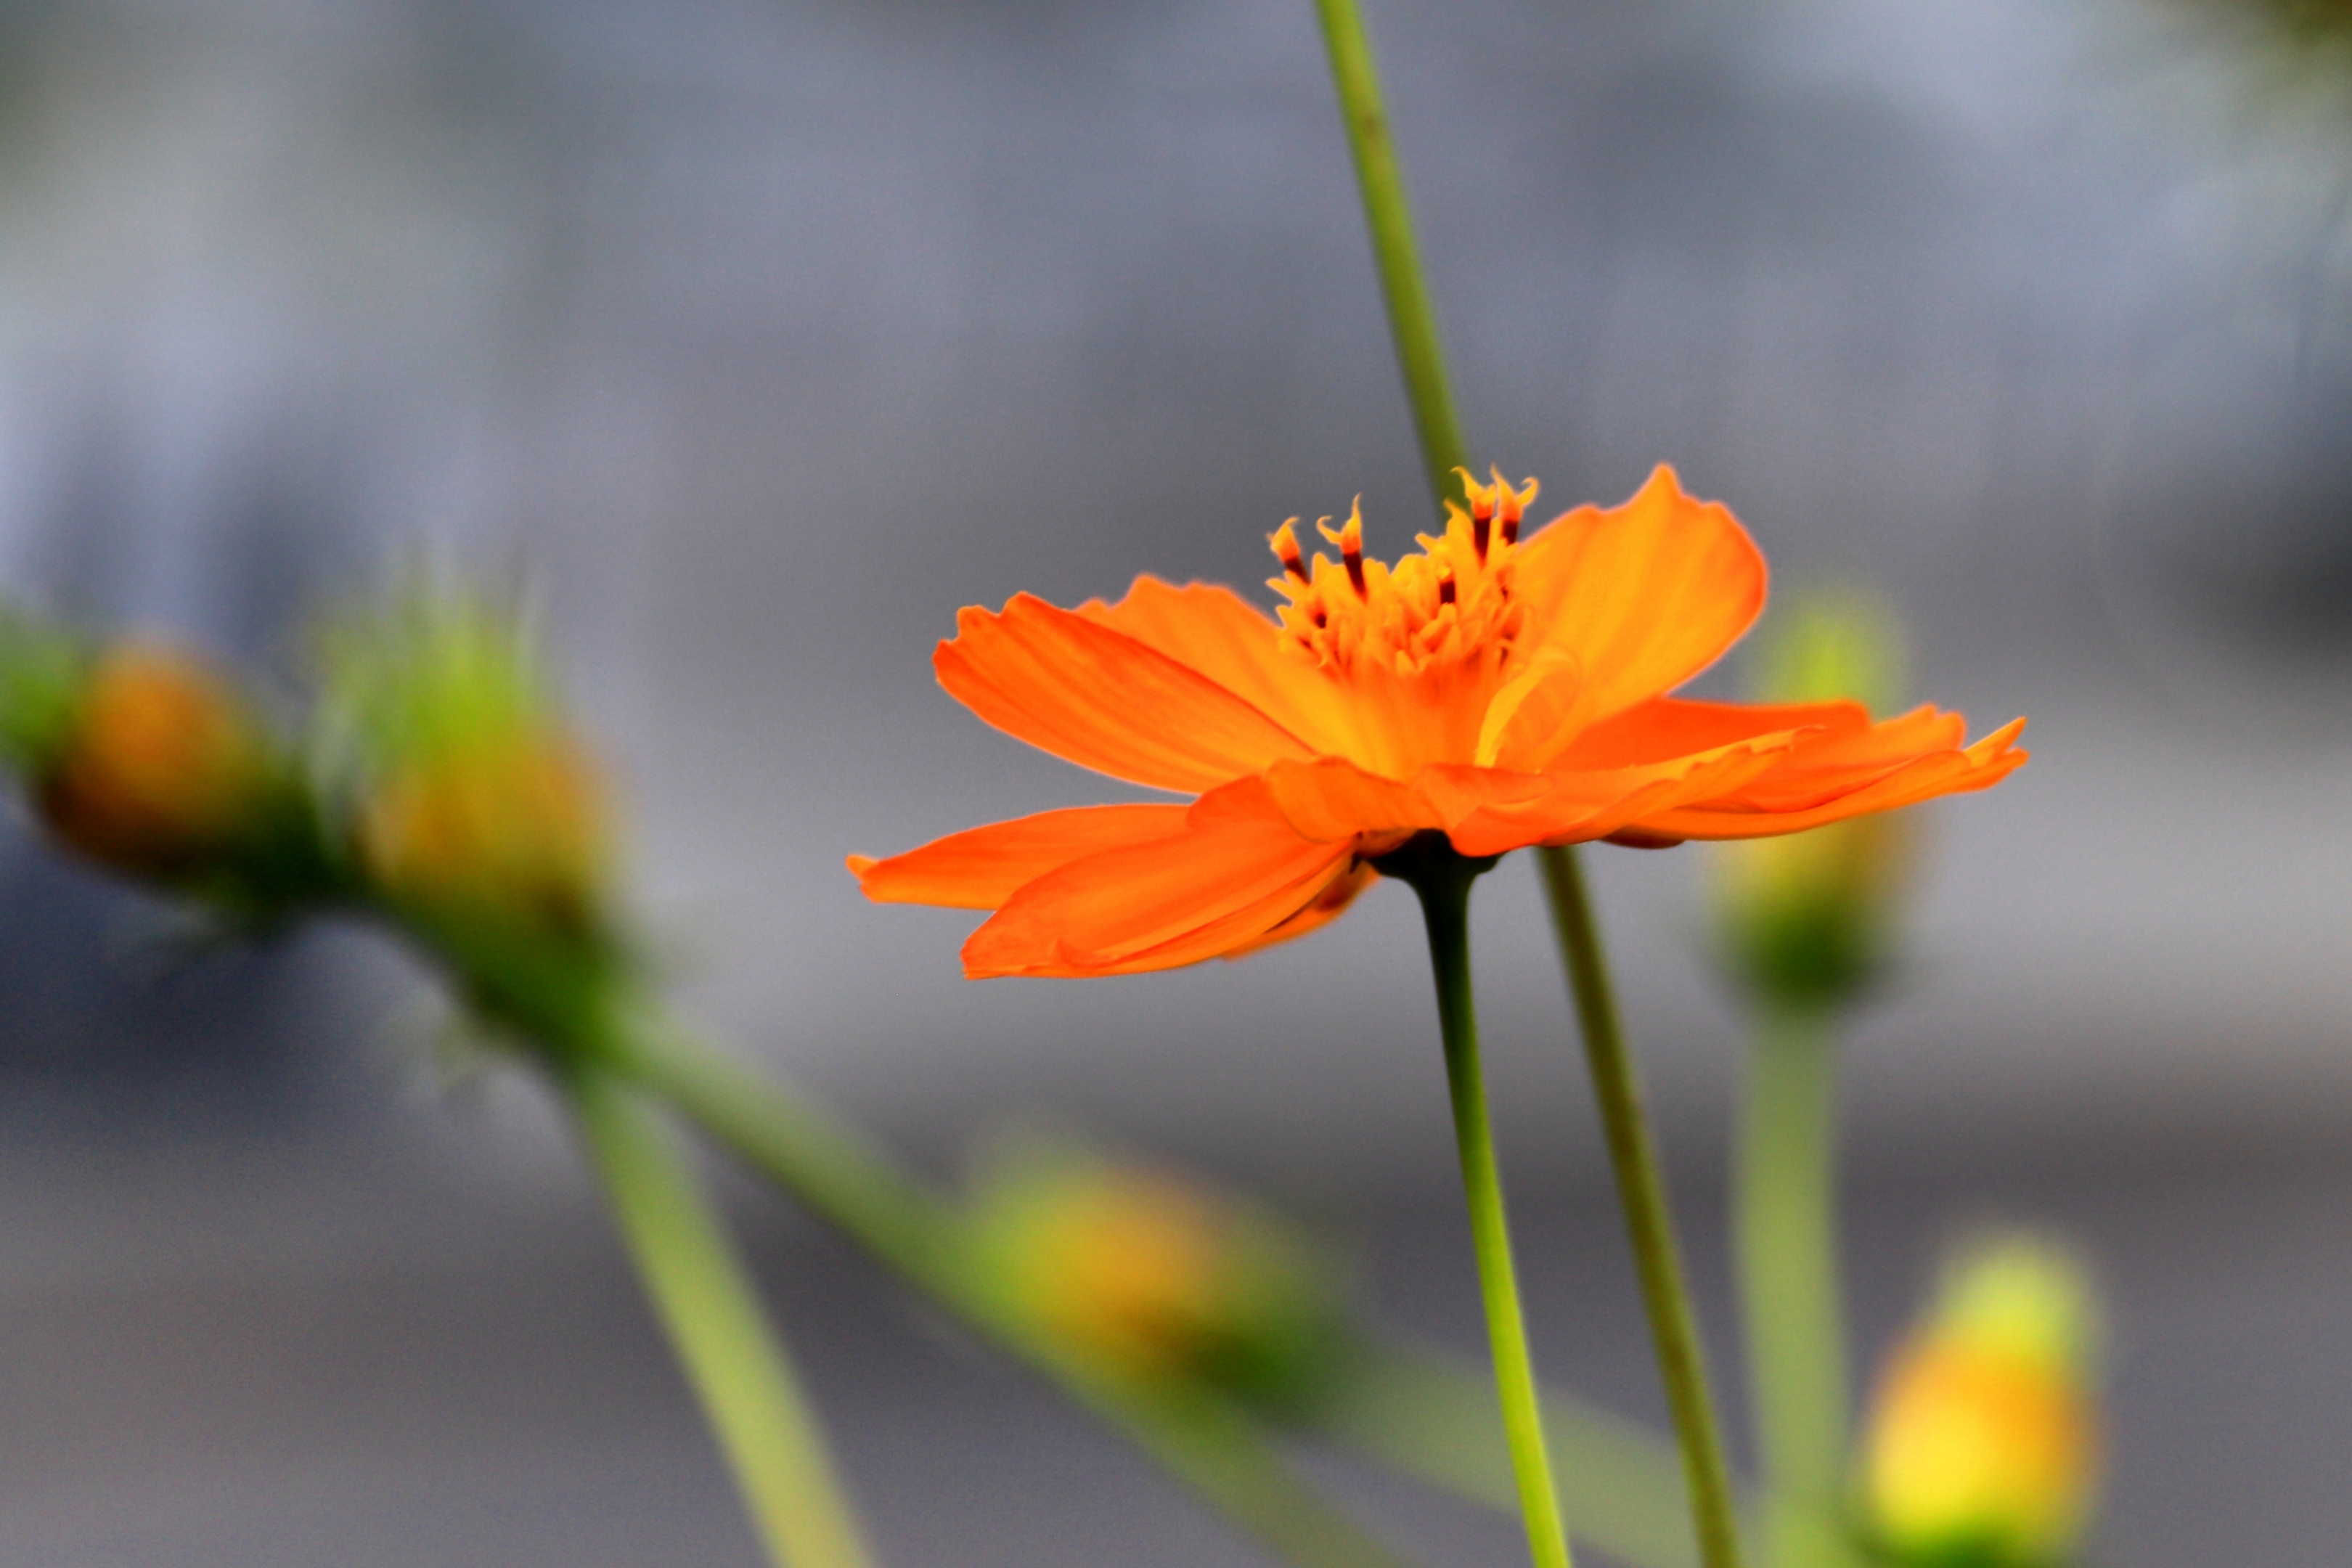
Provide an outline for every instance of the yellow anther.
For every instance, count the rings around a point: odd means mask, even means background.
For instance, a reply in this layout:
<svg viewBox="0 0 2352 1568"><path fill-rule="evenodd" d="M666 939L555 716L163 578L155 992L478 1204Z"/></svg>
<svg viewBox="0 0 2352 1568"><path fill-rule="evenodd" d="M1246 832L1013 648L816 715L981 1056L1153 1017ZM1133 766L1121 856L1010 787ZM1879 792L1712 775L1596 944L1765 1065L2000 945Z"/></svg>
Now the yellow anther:
<svg viewBox="0 0 2352 1568"><path fill-rule="evenodd" d="M1539 487L1536 479L1529 477L1516 489L1504 478L1497 466L1491 470L1495 482L1491 494L1496 498L1504 541L1516 543L1526 507L1535 500Z"/></svg>
<svg viewBox="0 0 2352 1568"><path fill-rule="evenodd" d="M1295 517L1286 521L1276 532L1269 536L1269 545L1287 574L1302 583L1309 582L1309 574L1295 531L1298 519Z"/></svg>
<svg viewBox="0 0 2352 1568"><path fill-rule="evenodd" d="M1472 520L1481 521L1491 520L1496 514L1498 486L1483 485L1466 468L1457 467L1452 471L1460 478Z"/></svg>
<svg viewBox="0 0 2352 1568"><path fill-rule="evenodd" d="M1329 527L1328 518L1318 520L1318 529L1328 542L1339 547L1351 584L1360 598L1369 596L1362 548L1362 524L1360 496L1355 499L1348 521L1336 531Z"/></svg>

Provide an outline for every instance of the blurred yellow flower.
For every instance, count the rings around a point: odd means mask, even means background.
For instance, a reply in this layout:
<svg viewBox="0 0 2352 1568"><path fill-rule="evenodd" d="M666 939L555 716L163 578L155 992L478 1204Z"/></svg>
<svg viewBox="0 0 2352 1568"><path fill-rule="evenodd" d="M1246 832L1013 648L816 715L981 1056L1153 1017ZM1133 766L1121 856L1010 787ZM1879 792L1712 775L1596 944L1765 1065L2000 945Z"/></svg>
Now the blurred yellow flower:
<svg viewBox="0 0 2352 1568"><path fill-rule="evenodd" d="M2087 1519L2097 1467L2091 1356L2096 1313L2086 1278L2069 1254L2042 1240L2014 1236L1973 1249L1954 1264L1932 1316L1891 1358L1878 1390L1861 1478L1867 1520L1876 1542L1899 1563L1990 1568L2032 1568L2061 1562L2071 1552Z"/></svg>
<svg viewBox="0 0 2352 1568"><path fill-rule="evenodd" d="M1226 1193L1165 1171L1120 1163L1066 1146L1024 1143L998 1152L975 1189L973 1215L981 1258L1010 1306L1042 1333L1063 1346L1148 1379L1190 1376L1263 1402L1289 1402L1309 1394L1342 1343L1339 1294L1322 1253L1272 1216Z"/></svg>
<svg viewBox="0 0 2352 1568"><path fill-rule="evenodd" d="M1125 1173L1076 1192L1036 1214L1017 1263L1038 1321L1054 1336L1134 1367L1166 1371L1184 1359L1214 1314L1219 1238L1206 1204L1173 1183Z"/></svg>

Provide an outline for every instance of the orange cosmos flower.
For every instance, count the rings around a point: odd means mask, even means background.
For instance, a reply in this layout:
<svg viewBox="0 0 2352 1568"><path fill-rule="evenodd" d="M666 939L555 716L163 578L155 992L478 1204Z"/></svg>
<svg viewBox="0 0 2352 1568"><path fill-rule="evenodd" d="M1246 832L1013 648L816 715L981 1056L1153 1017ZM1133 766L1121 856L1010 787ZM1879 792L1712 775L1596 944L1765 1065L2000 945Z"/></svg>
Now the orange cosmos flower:
<svg viewBox="0 0 2352 1568"><path fill-rule="evenodd" d="M1928 707L1879 722L1853 701L1751 706L1665 696L1714 662L1753 623L1766 597L1764 559L1727 508L1690 499L1664 465L1623 507L1578 507L1523 541L1519 522L1538 487L1467 481L1468 509L1449 505L1446 530L1391 567L1363 555L1360 510L1324 535L1340 557L1302 555L1293 519L1272 536L1284 602L1273 621L1225 587L1139 577L1122 602L1061 609L1024 593L996 613L968 607L933 660L941 685L987 722L1079 765L1194 800L1062 809L959 833L890 859L849 858L869 899L995 910L962 949L968 976L1086 976L1145 972L1245 952L1310 931L1339 915L1376 874L1370 863L1420 832L1442 832L1464 857L1604 838L1641 846L1781 834L1995 784L2025 761L2020 720L1969 746L1961 717Z"/></svg>

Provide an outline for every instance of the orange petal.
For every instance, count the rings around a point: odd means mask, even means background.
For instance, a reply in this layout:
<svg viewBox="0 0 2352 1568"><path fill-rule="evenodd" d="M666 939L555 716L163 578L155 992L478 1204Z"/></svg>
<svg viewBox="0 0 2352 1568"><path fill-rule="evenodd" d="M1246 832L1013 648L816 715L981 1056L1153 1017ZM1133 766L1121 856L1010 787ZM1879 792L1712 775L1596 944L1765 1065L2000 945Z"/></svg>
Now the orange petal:
<svg viewBox="0 0 2352 1568"><path fill-rule="evenodd" d="M1236 960L1270 947L1302 937L1339 918L1362 891L1380 879L1380 873L1368 864L1360 863L1333 879L1308 904L1260 937L1221 953L1226 960Z"/></svg>
<svg viewBox="0 0 2352 1568"><path fill-rule="evenodd" d="M1286 654L1278 624L1227 587L1195 583L1179 587L1145 574L1137 578L1125 597L1114 605L1090 600L1076 613L1132 637L1234 693L1321 753L1341 752L1352 728L1339 690L1309 660Z"/></svg>
<svg viewBox="0 0 2352 1568"><path fill-rule="evenodd" d="M1788 808L1774 808L1768 786L1779 778L1778 769L1762 776L1755 784L1720 798L1660 811L1629 826L1647 837L1716 839L1763 837L1792 832L1861 815L1902 807L1942 795L1987 789L2027 762L2031 753L2013 744L2025 725L2021 718L1964 749L1936 750L1888 769L1874 762L1861 782L1822 801Z"/></svg>
<svg viewBox="0 0 2352 1568"><path fill-rule="evenodd" d="M1450 826L1449 836L1458 852L1473 856L1496 854L1538 844L1580 842L1609 837L1633 824L1686 803L1721 798L1772 769L1797 737L1785 731L1654 766L1589 773L1561 773L1547 777L1543 793L1517 800L1498 798L1478 806Z"/></svg>
<svg viewBox="0 0 2352 1568"><path fill-rule="evenodd" d="M1420 829L1444 827L1446 820L1426 795L1415 786L1372 774L1342 758L1323 758L1308 763L1277 763L1264 777L1276 806L1299 836L1315 842L1330 842L1367 834L1407 834Z"/></svg>
<svg viewBox="0 0 2352 1568"><path fill-rule="evenodd" d="M1564 647L1580 661L1590 683L1589 710L1604 716L1675 688L1714 662L1750 625L1765 602L1766 567L1759 551L1727 508L1687 497L1672 468L1662 464L1633 500L1614 510L1578 507L1529 539L1516 557L1517 588L1544 644Z"/></svg>
<svg viewBox="0 0 2352 1568"><path fill-rule="evenodd" d="M1352 842L1317 843L1302 838L1285 820L1262 781L1249 778L1207 796L1192 810L1182 831L1168 838L1101 852L1070 863L1023 887L969 940L963 951L964 972L972 979L1017 974L1077 976L1124 973L1175 967L1254 945L1314 903L1354 864Z"/></svg>
<svg viewBox="0 0 2352 1568"><path fill-rule="evenodd" d="M1868 731L1870 717L1861 704L1847 700L1802 704L1748 704L1701 701L1663 697L1636 704L1585 730L1553 764L1562 770L1600 770L1648 764L1706 752L1771 733L1811 729L1840 736Z"/></svg>
<svg viewBox="0 0 2352 1568"><path fill-rule="evenodd" d="M1955 754L1965 740L1965 721L1958 714L1925 706L1904 715L1855 729L1843 729L1807 735L1776 767L1748 788L1741 804L1747 809L1795 812L1824 805L1927 756Z"/></svg>
<svg viewBox="0 0 2352 1568"><path fill-rule="evenodd" d="M1076 859L1110 848L1161 838L1181 832L1189 806L1176 803L1104 805L1050 811L953 834L886 860L853 855L846 862L867 897L876 901L990 910L1000 908L1021 886Z"/></svg>
<svg viewBox="0 0 2352 1568"><path fill-rule="evenodd" d="M1549 644L1539 650L1525 670L1498 690L1486 707L1475 752L1476 764L1523 772L1539 772L1589 725L1594 710L1591 685L1578 658L1564 647Z"/></svg>
<svg viewBox="0 0 2352 1568"><path fill-rule="evenodd" d="M959 637L940 646L933 661L940 684L988 723L1072 763L1139 784L1188 793L1201 793L1286 759L1307 760L1313 752L1275 721L1209 678L1118 631L1024 593L995 615L974 606L959 614Z"/></svg>
<svg viewBox="0 0 2352 1568"><path fill-rule="evenodd" d="M1540 799L1556 788L1556 780L1548 774L1454 763L1438 763L1426 766L1416 778L1415 786L1433 804L1443 818L1441 825L1449 827L1480 809L1517 807Z"/></svg>

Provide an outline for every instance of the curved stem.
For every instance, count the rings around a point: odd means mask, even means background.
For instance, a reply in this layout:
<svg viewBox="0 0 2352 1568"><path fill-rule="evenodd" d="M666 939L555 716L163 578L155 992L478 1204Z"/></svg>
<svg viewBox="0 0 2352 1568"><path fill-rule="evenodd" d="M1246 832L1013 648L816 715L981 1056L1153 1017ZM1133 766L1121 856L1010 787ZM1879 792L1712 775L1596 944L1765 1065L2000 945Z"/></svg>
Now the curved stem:
<svg viewBox="0 0 2352 1568"><path fill-rule="evenodd" d="M1836 1045L1826 1014L1780 1011L1760 1014L1751 1051L1738 1147L1734 1219L1748 1339L1748 1363L1758 1442L1766 1481L1776 1501L1769 1513L1769 1561L1777 1564L1820 1560L1822 1547L1813 1539L1835 1514L1846 1455L1847 1379L1834 1211Z"/></svg>
<svg viewBox="0 0 2352 1568"><path fill-rule="evenodd" d="M1740 1556L1735 1503L1720 1433L1710 1398L1692 1303L1683 1273L1659 1158L1641 1105L1640 1091L1622 1030L1588 895L1572 848L1550 846L1537 852L1564 963L1570 976L1606 1140L1639 1274L1664 1391L1683 1452L1702 1561L1708 1568L1738 1568Z"/></svg>
<svg viewBox="0 0 2352 1568"><path fill-rule="evenodd" d="M1493 860L1469 860L1454 852L1442 835L1425 835L1380 863L1383 872L1407 879L1420 896L1426 923L1453 1114L1486 1312L1496 1384L1531 1554L1538 1568L1570 1568L1570 1550L1555 1487L1517 1288L1480 1061L1467 942L1468 895L1472 882Z"/></svg>
<svg viewBox="0 0 2352 1568"><path fill-rule="evenodd" d="M1402 1568L1403 1561L1297 1477L1249 1418L1228 1401L1196 1387L1146 1383L1085 1361L1029 1330L988 1288L963 1251L964 1235L954 1210L898 1168L857 1129L679 1031L639 1021L615 1030L604 1058L791 1194L857 1246L1109 1425L1247 1536L1299 1568Z"/></svg>
<svg viewBox="0 0 2352 1568"><path fill-rule="evenodd" d="M593 1068L577 1068L557 1074L634 1261L723 1450L774 1563L793 1568L865 1568L871 1560L835 1474L818 1424L781 1346L773 1338L732 1244L665 1134L623 1089Z"/></svg>
<svg viewBox="0 0 2352 1568"><path fill-rule="evenodd" d="M1381 93L1376 64L1355 0L1317 0L1394 341L1428 479L1441 513L1446 501L1462 500L1454 470L1467 462L1467 447L1453 401L1435 315L1419 267L1411 216Z"/></svg>

